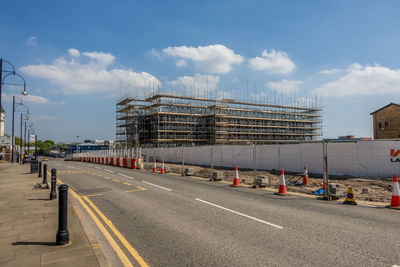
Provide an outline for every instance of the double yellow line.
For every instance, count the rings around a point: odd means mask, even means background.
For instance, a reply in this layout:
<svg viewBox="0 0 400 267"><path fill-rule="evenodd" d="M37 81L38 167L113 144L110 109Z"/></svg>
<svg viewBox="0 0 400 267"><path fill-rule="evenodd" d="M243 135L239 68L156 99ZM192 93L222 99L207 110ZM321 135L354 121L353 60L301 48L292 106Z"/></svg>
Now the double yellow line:
<svg viewBox="0 0 400 267"><path fill-rule="evenodd" d="M103 234L113 249L120 259L124 266L128 267L133 266L132 263L104 225L92 210L93 209L119 240L123 245L126 249L138 263L141 267L147 267L148 265L139 254L112 223L97 207L87 196L81 196L76 193L71 187L70 192L73 197L77 199L82 206L88 213L95 223L99 229ZM88 203L91 207L89 209ZM59 178L58 180L63 183Z"/></svg>

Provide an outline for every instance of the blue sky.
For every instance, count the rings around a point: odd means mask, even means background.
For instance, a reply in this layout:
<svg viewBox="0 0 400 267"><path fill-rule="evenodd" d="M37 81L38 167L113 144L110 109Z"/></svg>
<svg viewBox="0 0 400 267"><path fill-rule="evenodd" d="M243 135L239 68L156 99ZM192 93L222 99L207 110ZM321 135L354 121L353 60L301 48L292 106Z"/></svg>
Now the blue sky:
<svg viewBox="0 0 400 267"><path fill-rule="evenodd" d="M58 141L75 141L78 135L82 139L115 139L115 98L120 95L120 91L159 86L191 89L194 76L196 87L203 92L208 88L208 95L233 97L260 98L276 94L290 102L295 92L300 104L304 97L316 95L323 103L324 136L332 138L341 135L372 136L372 119L369 113L391 102L400 102L400 15L400 2L396 1L132 1L125 0L105 1L16 1L3 2L0 29L0 56L12 62L27 81L30 96L22 99L30 106L32 119L40 139L52 139ZM20 88L3 86L3 102L7 112L6 133L11 133L11 94L19 94ZM251 89L247 96L247 83Z"/></svg>

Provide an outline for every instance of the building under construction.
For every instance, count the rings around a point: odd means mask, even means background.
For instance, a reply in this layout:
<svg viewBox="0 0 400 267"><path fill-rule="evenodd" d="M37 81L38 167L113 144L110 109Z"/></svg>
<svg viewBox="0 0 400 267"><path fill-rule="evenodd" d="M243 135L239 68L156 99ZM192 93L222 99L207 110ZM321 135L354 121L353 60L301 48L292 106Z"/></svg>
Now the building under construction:
<svg viewBox="0 0 400 267"><path fill-rule="evenodd" d="M251 103L247 101L236 101L232 99L212 99L197 97L178 96L173 94L163 94L156 92L149 97L141 99L137 97L125 97L117 101L116 113L117 125L117 141L132 146L138 145L145 146L163 146L221 144L247 144L251 143L260 144L308 142L318 140L322 137L321 109L315 104L305 104L302 108L298 105L279 105L263 103Z"/></svg>

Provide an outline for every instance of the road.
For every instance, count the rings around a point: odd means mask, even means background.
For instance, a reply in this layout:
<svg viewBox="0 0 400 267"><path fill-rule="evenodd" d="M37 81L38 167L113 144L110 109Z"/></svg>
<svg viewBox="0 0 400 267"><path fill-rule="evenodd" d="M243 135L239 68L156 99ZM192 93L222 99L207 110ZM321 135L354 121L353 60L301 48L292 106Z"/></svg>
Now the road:
<svg viewBox="0 0 400 267"><path fill-rule="evenodd" d="M49 168L56 168L60 179L80 195L87 199L84 203L95 213L125 255L134 266L147 264L151 266L314 266L331 265L354 266L387 266L400 265L400 212L396 210L363 206L354 206L297 196L278 196L269 191L231 187L227 184L169 174L164 175L96 164L58 161L49 160ZM122 265L120 258L104 236L95 230L95 234L109 258L117 265ZM106 220L112 221L112 227L107 226ZM97 228L96 224L92 223L92 228ZM90 219L89 214L83 214Z"/></svg>

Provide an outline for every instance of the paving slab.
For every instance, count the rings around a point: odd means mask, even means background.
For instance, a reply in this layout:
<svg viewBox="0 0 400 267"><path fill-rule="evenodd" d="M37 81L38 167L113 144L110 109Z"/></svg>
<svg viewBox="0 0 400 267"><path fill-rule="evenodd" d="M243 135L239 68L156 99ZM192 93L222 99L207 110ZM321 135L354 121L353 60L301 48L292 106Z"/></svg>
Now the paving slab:
<svg viewBox="0 0 400 267"><path fill-rule="evenodd" d="M57 246L55 243L58 224L58 199L54 200L49 200L50 189L42 189L34 190L33 188L36 184L41 182L43 178L38 178L36 174L29 174L30 165L8 164L0 164L0 266L100 266L98 259L93 251L78 217L72 205L69 203L68 216L68 227L70 235L70 244L63 246Z"/></svg>

